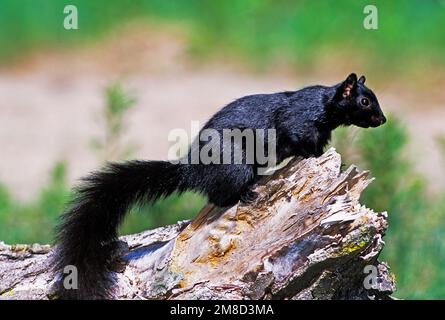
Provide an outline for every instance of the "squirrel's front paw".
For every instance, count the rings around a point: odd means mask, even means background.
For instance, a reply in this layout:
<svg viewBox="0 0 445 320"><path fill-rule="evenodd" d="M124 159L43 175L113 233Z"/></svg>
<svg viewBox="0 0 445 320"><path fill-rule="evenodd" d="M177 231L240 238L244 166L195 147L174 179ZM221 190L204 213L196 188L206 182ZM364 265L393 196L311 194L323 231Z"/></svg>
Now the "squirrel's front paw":
<svg viewBox="0 0 445 320"><path fill-rule="evenodd" d="M248 205L252 203L257 199L259 194L256 192L250 189L249 189L241 195L240 200L241 204L243 204Z"/></svg>

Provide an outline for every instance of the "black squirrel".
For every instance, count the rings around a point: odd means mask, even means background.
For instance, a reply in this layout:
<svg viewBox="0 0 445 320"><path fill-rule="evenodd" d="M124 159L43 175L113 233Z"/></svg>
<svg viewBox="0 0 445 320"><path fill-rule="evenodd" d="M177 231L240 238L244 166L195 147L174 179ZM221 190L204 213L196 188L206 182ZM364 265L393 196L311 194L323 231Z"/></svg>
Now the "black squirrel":
<svg viewBox="0 0 445 320"><path fill-rule="evenodd" d="M258 163L225 164L183 163L175 163L164 161L131 161L123 163L110 163L103 170L95 172L83 179L83 183L78 187L75 198L63 216L57 229L56 242L57 246L54 257L54 271L58 279L56 287L56 295L63 299L97 299L112 298L113 273L110 267L118 246L117 228L132 204L151 203L174 192L181 192L189 190L200 192L208 197L209 202L222 207L234 205L240 200L249 201L255 196L250 190L252 185L260 178L256 171ZM290 156L316 157L321 155L331 136L331 131L340 125L354 125L365 128L381 126L386 120L375 94L365 86L365 76L358 78L353 72L343 81L333 86L310 86L297 91L290 91L271 94L259 94L243 97L229 104L216 113L201 130L210 128L219 131L226 129L276 129L276 157L278 162ZM64 267L74 264L78 273L78 289L65 289L62 284ZM206 144L199 142L199 148Z"/></svg>

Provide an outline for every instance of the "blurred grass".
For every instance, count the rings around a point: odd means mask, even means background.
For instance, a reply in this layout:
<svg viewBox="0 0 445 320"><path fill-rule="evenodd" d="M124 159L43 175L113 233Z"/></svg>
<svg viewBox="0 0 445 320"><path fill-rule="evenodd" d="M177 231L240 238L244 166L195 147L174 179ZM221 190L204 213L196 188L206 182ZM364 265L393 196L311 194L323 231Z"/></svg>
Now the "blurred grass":
<svg viewBox="0 0 445 320"><path fill-rule="evenodd" d="M19 202L12 198L5 186L0 185L0 240L9 243L32 243L36 242L43 243L48 243L52 241L53 231L56 221L70 197L70 188L67 182L67 165L64 161L55 164L50 174L50 178L46 186L41 189L36 199L28 203Z"/></svg>
<svg viewBox="0 0 445 320"><path fill-rule="evenodd" d="M182 195L174 194L157 202L152 206L145 206L141 208L134 208L125 221L121 229L121 234L131 234L137 232L141 232L155 227L173 224L181 220L192 219L206 203L206 199L202 196L192 192L186 192Z"/></svg>
<svg viewBox="0 0 445 320"><path fill-rule="evenodd" d="M310 68L318 54L334 49L342 54L348 52L351 59L360 61L366 67L378 70L405 72L414 68L405 68L408 63L445 65L445 5L444 1L398 0L378 0L371 2L378 7L379 19L379 30L367 31L362 26L364 17L363 8L370 2L361 0L332 1L256 0L234 0L220 1L198 0L135 0L131 1L109 0L105 2L88 0L38 0L2 0L0 14L0 60L6 61L38 47L70 46L96 39L117 25L135 19L150 21L167 21L186 25L190 30L190 52L201 55L216 54L228 54L244 57L245 61L261 65L267 59L282 59ZM69 31L63 29L63 7L68 4L77 5L79 13L79 30Z"/></svg>

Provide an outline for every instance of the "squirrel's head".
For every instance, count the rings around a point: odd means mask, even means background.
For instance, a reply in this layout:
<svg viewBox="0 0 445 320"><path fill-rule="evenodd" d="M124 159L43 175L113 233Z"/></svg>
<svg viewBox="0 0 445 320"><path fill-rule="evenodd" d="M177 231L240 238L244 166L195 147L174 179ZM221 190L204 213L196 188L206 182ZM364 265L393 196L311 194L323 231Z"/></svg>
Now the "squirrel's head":
<svg viewBox="0 0 445 320"><path fill-rule="evenodd" d="M366 79L363 75L358 79L356 73L351 73L344 81L336 86L336 93L334 99L334 105L340 109L345 119L345 125L354 125L365 128L372 127L377 127L385 123L386 119L381 109L377 98L373 92L364 85Z"/></svg>

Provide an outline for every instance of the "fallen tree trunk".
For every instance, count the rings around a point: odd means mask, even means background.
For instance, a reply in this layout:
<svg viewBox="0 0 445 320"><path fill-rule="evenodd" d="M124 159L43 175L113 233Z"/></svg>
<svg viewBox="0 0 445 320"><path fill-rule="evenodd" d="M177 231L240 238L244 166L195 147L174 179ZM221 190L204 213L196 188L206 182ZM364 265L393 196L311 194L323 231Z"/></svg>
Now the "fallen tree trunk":
<svg viewBox="0 0 445 320"><path fill-rule="evenodd" d="M253 203L222 209L208 204L191 223L186 221L133 235L121 237L123 259L127 264L117 272L116 298L123 299L371 299L387 299L395 289L395 284L386 264L377 261L384 244L382 238L387 227L387 213L377 213L359 204L360 194L371 181L367 176L367 172L360 172L353 166L341 173L341 157L333 148L320 157L301 160L295 160L260 183L254 190L260 194ZM16 245L10 246L0 243L0 299L49 299L53 297L52 288L55 281L49 271L50 246L32 245Z"/></svg>

